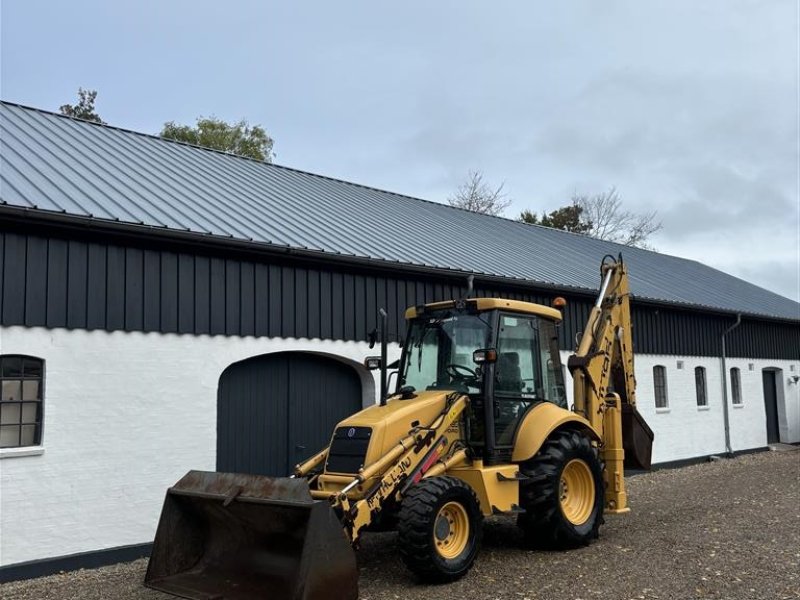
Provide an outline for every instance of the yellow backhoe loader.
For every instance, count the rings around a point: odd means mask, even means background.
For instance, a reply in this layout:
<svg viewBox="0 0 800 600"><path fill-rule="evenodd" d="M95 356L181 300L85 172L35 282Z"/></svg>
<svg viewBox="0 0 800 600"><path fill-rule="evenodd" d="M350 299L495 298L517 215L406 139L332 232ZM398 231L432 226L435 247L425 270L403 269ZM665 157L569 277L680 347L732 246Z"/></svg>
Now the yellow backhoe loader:
<svg viewBox="0 0 800 600"><path fill-rule="evenodd" d="M557 298L553 307L497 298L465 298L412 307L406 311L408 326L394 391L387 394L385 311L380 356L367 358L366 367L381 370L380 401L337 424L328 447L298 466L288 478L191 471L168 490L145 579L147 586L191 599L352 599L358 597L356 561L354 551L366 530L397 529L400 557L419 580L445 583L462 577L472 566L480 547L483 518L492 515L513 515L529 543L562 550L584 545L596 538L605 513L628 512L623 465L649 469L653 434L636 410L628 279L622 259L606 256L601 263L601 288L576 350L567 362L574 384L573 407L568 408L556 334L564 301Z"/></svg>

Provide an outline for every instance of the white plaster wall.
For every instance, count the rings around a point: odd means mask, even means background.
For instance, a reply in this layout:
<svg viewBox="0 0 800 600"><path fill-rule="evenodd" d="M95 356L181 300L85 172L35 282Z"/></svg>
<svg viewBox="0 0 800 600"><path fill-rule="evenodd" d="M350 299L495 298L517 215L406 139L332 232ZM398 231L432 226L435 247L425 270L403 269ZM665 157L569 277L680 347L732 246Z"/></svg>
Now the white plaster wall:
<svg viewBox="0 0 800 600"><path fill-rule="evenodd" d="M215 470L216 398L219 375L231 363L265 353L285 351L309 351L332 355L357 366L376 350L361 342L197 336L12 327L0 329L0 353L33 355L46 361L43 454L15 457L15 449L2 449L0 464L0 565L152 541L166 489L190 469ZM358 367L364 383L364 405L376 401L377 376ZM390 360L400 357L398 347L392 344L389 351Z"/></svg>
<svg viewBox="0 0 800 600"><path fill-rule="evenodd" d="M784 370L784 381L783 386L785 399L786 417L787 424L786 431L786 439L782 438L785 431L781 430L781 440L790 443L800 443L800 379L794 382L794 377L800 376L800 363L793 363L794 369L790 371ZM788 378L792 378L792 382L788 383Z"/></svg>
<svg viewBox="0 0 800 600"><path fill-rule="evenodd" d="M780 441L784 443L800 443L800 385L789 380L789 376L800 373L800 362L757 359L727 359L727 368L739 367L742 385L742 406L733 405L731 409L731 432L733 451L767 445L766 418L764 398L762 370L767 369L779 369L777 380L778 409ZM762 426L753 428L753 423Z"/></svg>
<svg viewBox="0 0 800 600"><path fill-rule="evenodd" d="M722 401L721 359L712 357L637 355L635 359L635 369L637 380L637 407L655 434L653 450L653 464L725 452L724 421ZM742 405L733 405L728 374L728 399L732 450L737 451L765 447L767 443L765 410L762 377L762 370L768 368L781 369L782 376L778 378L778 403L781 441L787 443L800 442L800 384L790 381L792 375L800 375L800 361L733 358L727 360L726 368L739 367L742 387ZM664 365L667 373L668 409L655 409L653 371L655 365ZM698 365L706 368L708 408L704 409L697 407L694 370ZM572 401L571 379L568 374L567 388L570 405ZM562 352L562 361L566 363L569 352ZM683 361L683 369L678 369L678 361Z"/></svg>

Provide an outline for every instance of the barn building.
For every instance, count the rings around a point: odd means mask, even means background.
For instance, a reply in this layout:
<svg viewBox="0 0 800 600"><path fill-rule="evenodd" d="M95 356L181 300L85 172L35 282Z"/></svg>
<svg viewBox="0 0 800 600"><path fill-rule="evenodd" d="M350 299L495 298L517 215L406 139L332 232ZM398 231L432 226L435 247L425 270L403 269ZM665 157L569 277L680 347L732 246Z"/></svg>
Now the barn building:
<svg viewBox="0 0 800 600"><path fill-rule="evenodd" d="M584 322L598 287L600 258L622 251L630 272L640 410L655 432L654 461L663 463L726 453L726 412L729 420L728 446L735 452L766 448L771 442L800 442L800 304L697 262L477 213L8 103L1 103L0 187L0 574L7 579L140 556L152 540L165 490L189 469L285 474L294 463L325 444L335 422L376 399L376 380L362 366L380 306L387 308L391 340L402 336L404 307L462 295L467 273L475 274L476 294L549 304L557 294L568 300L559 334L564 360Z"/></svg>

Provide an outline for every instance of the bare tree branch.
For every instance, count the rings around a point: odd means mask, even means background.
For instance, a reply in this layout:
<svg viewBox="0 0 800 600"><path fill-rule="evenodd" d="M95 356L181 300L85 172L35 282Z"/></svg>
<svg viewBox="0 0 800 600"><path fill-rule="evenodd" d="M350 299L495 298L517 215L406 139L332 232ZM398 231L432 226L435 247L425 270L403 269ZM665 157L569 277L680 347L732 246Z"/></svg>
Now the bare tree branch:
<svg viewBox="0 0 800 600"><path fill-rule="evenodd" d="M646 243L650 236L663 228L661 222L657 220L657 213L653 211L645 214L637 214L622 209L622 203L616 188L612 187L608 191L590 196L586 195L574 195L572 199L573 204L582 208L581 218L589 225L588 235L596 238L615 242L630 246L646 248L652 248Z"/></svg>
<svg viewBox="0 0 800 600"><path fill-rule="evenodd" d="M453 206L474 212L496 216L502 214L511 203L504 190L504 182L494 188L485 181L481 172L470 170L466 181L459 186L454 194L448 198L448 203Z"/></svg>

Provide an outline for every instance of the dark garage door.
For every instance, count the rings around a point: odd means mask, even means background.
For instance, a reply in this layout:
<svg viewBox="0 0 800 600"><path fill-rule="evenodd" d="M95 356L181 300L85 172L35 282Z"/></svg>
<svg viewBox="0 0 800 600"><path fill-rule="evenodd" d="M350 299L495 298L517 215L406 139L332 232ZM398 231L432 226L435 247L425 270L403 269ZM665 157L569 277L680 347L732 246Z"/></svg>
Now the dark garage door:
<svg viewBox="0 0 800 600"><path fill-rule="evenodd" d="M362 398L360 378L354 369L336 360L312 354L300 353L280 353L260 356L233 364L224 371L219 382L217 412L217 471L286 476L300 460L311 456L328 444L335 424L361 408Z"/></svg>

